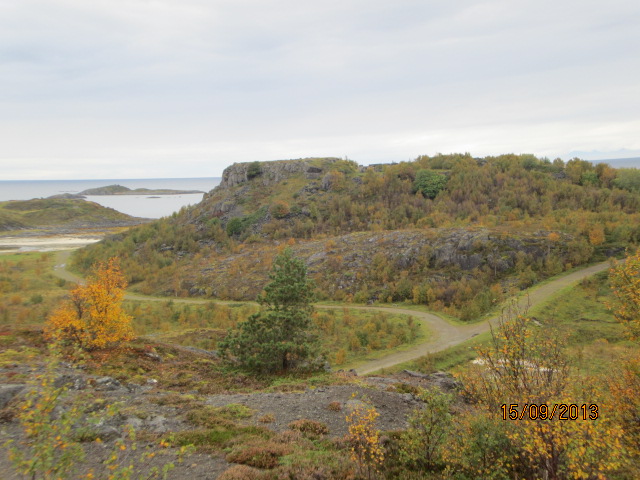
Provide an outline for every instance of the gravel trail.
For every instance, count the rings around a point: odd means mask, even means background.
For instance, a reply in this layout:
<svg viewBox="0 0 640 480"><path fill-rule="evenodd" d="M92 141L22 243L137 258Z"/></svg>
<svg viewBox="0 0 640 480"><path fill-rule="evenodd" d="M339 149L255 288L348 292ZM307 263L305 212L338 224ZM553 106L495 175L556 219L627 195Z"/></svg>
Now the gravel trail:
<svg viewBox="0 0 640 480"><path fill-rule="evenodd" d="M479 334L489 330L491 324L495 324L498 319L498 315L474 324L454 324L435 314L397 307L357 306L349 304L343 305L316 305L317 308L328 309L341 309L345 307L356 310L366 310L409 315L428 326L430 334L424 342L402 351L393 353L378 359L367 361L356 367L356 372L360 375L367 374L421 357L430 353L438 352L459 344ZM572 272L538 286L534 286L516 299L517 306L520 310L537 305L549 299L558 291L597 273L607 270L610 266L610 262L602 262ZM54 274L69 281L82 282L81 278L66 269L66 263L71 252L66 250L58 253ZM135 294L127 294L125 298L132 300L159 301L167 301L169 297L154 297ZM174 298L173 301L177 303L205 304L213 300L181 298ZM226 304L249 303L254 302L223 301L215 300L216 303Z"/></svg>

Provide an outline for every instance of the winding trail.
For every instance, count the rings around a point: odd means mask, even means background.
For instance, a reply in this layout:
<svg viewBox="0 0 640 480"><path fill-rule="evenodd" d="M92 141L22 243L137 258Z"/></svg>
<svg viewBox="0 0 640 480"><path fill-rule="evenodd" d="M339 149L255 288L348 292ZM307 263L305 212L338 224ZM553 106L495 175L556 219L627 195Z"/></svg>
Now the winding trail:
<svg viewBox="0 0 640 480"><path fill-rule="evenodd" d="M358 366L356 370L359 375L367 374L421 357L427 354L441 351L461 343L481 333L489 331L491 325L497 323L498 315L477 323L464 325L453 324L435 314L397 307L379 307L346 305L323 305L319 304L315 307L326 309L341 309L345 307L355 310L381 311L391 313L409 315L428 326L431 334L424 342L402 351L393 353L378 359L366 361ZM602 262L575 271L528 290L516 299L517 309L522 310L528 307L533 307L549 299L558 291L594 274L607 270L610 266L610 262ZM68 281L80 283L84 279L66 270L66 263L72 251L69 250L58 252L53 274ZM174 303L204 304L212 302L223 304L254 303L250 302L227 301L181 298L170 298ZM170 299L166 297L155 297L129 293L124 298L131 300L158 301L166 301Z"/></svg>

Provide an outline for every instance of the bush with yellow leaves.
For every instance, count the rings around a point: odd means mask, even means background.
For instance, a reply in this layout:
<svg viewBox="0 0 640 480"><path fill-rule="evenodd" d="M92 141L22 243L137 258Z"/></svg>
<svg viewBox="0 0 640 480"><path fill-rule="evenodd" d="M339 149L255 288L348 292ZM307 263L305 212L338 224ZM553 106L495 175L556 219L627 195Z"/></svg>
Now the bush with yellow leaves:
<svg viewBox="0 0 640 480"><path fill-rule="evenodd" d="M84 285L79 285L71 291L70 300L61 305L48 319L45 332L50 339L71 341L85 349L90 350L111 347L134 337L130 316L123 311L122 304L127 283L120 269L117 259L113 257L107 263L101 262L94 265L93 274Z"/></svg>
<svg viewBox="0 0 640 480"><path fill-rule="evenodd" d="M351 452L351 458L357 465L359 474L364 478L369 480L377 478L384 460L384 452L380 440L380 431L374 427L379 414L374 406L361 403L354 407L346 417L349 432L347 437Z"/></svg>

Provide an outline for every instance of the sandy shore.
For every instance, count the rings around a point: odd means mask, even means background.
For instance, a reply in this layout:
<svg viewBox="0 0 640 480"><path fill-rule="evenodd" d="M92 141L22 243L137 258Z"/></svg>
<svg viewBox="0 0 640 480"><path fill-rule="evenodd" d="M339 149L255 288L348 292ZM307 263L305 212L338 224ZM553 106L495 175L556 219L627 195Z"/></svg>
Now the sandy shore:
<svg viewBox="0 0 640 480"><path fill-rule="evenodd" d="M38 251L42 252L75 249L100 241L103 237L99 236L57 235L52 235L48 236L32 236L26 237L14 236L0 237L0 254L6 253L27 252L31 252Z"/></svg>

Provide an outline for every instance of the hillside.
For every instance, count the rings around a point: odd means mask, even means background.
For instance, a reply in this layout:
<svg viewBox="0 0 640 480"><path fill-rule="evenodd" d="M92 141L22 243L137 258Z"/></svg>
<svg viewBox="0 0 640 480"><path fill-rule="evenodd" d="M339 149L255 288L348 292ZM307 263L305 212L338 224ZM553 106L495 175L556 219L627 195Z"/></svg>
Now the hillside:
<svg viewBox="0 0 640 480"><path fill-rule="evenodd" d="M363 424L358 420L346 420L356 408L365 407L375 422L369 430L384 455L378 464L378 478L440 480L443 469L460 472L460 480L483 478L545 479L546 458L526 456L531 441L540 438L539 425L552 427L550 441L563 472L581 471L585 466L612 479L637 478L637 384L622 383L635 378L619 368L637 353L637 345L624 341L623 328L613 317L610 306L615 296L605 275L590 278L541 305L522 338L532 337L521 354L499 341L495 354L516 354L537 362L572 361L562 378L567 380L565 403L583 406L569 422L507 421L506 413L476 394L470 401L467 387L481 377L469 361L476 356L467 343L460 345L452 358L450 350L418 360L407 370L363 378L343 371L253 376L225 365L214 350L227 325L235 325L249 314L248 305L173 301L128 302L137 328L150 329L147 335L117 348L81 351L68 344L59 357L54 356L41 327L45 316L70 294L62 283L53 281L60 256L34 253L0 257L0 270L3 276L0 323L0 416L1 436L0 465L5 479L21 479L13 452L29 452L28 460L43 458L36 446L54 454L55 466L62 464L60 453L71 452L74 472L62 478L110 478L113 466L133 469L135 477L153 478L153 469L175 464L166 478L272 479L277 478L359 478L353 453L354 438L345 438L350 423ZM324 336L380 338L385 324L377 314L356 321L373 307L335 308L320 311L316 322ZM431 431L416 427L433 424L438 430L440 448L433 464L424 464L424 445ZM556 326L571 335L556 357L539 357L539 345L552 345ZM458 377L434 369L434 361L466 367ZM509 398L531 398L532 387L515 378L520 390ZM472 339L490 347L490 338L481 334ZM487 324L457 325L471 331ZM585 415L599 409L598 423ZM418 318L424 311L404 310ZM544 286L558 290L557 280ZM535 368L548 378L548 368Z"/></svg>
<svg viewBox="0 0 640 480"><path fill-rule="evenodd" d="M193 295L232 299L253 299L264 283L273 256L285 241L306 261L317 284L321 298L362 302L387 302L410 301L472 320L514 291L578 265L622 253L627 245L636 243L640 234L640 197L634 188L622 189L616 185L617 169L576 159L569 162L541 160L529 155L508 155L475 159L468 155L442 155L396 164L362 167L350 161L333 158L235 164L225 170L221 184L206 195L201 203L168 219L157 221L78 252L74 264L82 271L96 260L119 254L131 283L141 292L186 296Z"/></svg>
<svg viewBox="0 0 640 480"><path fill-rule="evenodd" d="M48 198L50 199L35 199L23 201L14 201L0 202L0 231L13 231L18 230L22 231L32 229L54 229L101 228L108 228L120 226L128 226L140 224L142 219L135 218L110 208L80 199Z"/></svg>

